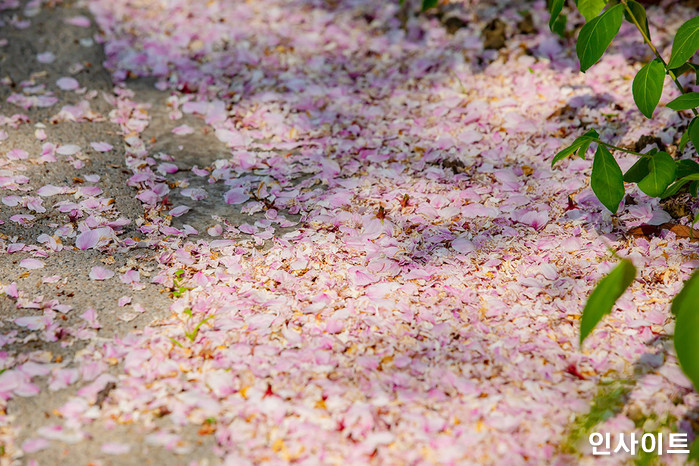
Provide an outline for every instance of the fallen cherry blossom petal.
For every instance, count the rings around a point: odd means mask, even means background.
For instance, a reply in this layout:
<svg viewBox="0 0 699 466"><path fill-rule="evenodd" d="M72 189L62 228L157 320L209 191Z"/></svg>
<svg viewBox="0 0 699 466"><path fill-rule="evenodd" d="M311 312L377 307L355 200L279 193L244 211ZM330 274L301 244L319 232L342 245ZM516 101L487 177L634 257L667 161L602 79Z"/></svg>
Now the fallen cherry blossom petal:
<svg viewBox="0 0 699 466"><path fill-rule="evenodd" d="M112 150L113 146L110 144L106 142L91 142L90 145L95 151L100 152L107 152ZM95 181L91 180L89 180L93 182Z"/></svg>
<svg viewBox="0 0 699 466"><path fill-rule="evenodd" d="M43 268L46 264L44 262L38 259L32 258L27 258L22 260L21 260L18 265L23 268L29 269L31 270Z"/></svg>
<svg viewBox="0 0 699 466"><path fill-rule="evenodd" d="M60 77L56 82L57 87L62 90L68 91L77 89L79 86L79 82L75 78L69 77Z"/></svg>
<svg viewBox="0 0 699 466"><path fill-rule="evenodd" d="M89 274L89 278L93 280L106 280L111 278L116 274L112 270L99 266L93 266Z"/></svg>
<svg viewBox="0 0 699 466"><path fill-rule="evenodd" d="M179 217L183 215L188 212L191 208L188 206L177 206L169 211L169 215L173 216L174 217Z"/></svg>
<svg viewBox="0 0 699 466"><path fill-rule="evenodd" d="M47 439L43 438L33 438L25 440L22 444L22 450L26 453L32 453L43 450L49 447L51 443Z"/></svg>
<svg viewBox="0 0 699 466"><path fill-rule="evenodd" d="M65 144L67 145L63 145L59 146L56 150L56 153L67 156L73 155L77 153L81 150L80 146L73 144Z"/></svg>
<svg viewBox="0 0 699 466"><path fill-rule="evenodd" d="M186 135L194 133L194 129L189 126L189 125L184 124L174 128L172 131L173 134L180 135Z"/></svg>
<svg viewBox="0 0 699 466"><path fill-rule="evenodd" d="M51 63L55 61L55 55L51 52L45 52L37 54L37 60L41 63L47 64Z"/></svg>
<svg viewBox="0 0 699 466"><path fill-rule="evenodd" d="M241 204L245 202L251 198L246 194L246 190L240 188L236 188L228 191L224 194L224 199L227 204Z"/></svg>
<svg viewBox="0 0 699 466"><path fill-rule="evenodd" d="M116 442L108 442L101 445L100 449L103 453L111 455L119 455L129 453L132 447L129 444Z"/></svg>
<svg viewBox="0 0 699 466"><path fill-rule="evenodd" d="M13 160L23 160L28 158L28 154L25 150L16 148L8 151L7 151L6 155L8 159Z"/></svg>

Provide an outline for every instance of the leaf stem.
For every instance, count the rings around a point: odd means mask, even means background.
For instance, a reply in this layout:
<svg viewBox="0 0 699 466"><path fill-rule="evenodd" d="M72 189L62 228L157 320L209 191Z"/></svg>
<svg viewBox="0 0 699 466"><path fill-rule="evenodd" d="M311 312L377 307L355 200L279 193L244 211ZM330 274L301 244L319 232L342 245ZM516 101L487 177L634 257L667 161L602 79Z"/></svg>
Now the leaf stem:
<svg viewBox="0 0 699 466"><path fill-rule="evenodd" d="M623 148L607 143L596 138L590 138L592 141L605 146L611 149L612 149L624 152L638 156L646 158L650 156L647 154L643 154L638 152Z"/></svg>
<svg viewBox="0 0 699 466"><path fill-rule="evenodd" d="M657 49L653 44L648 36L640 25L637 19L628 5L626 0L620 0L632 21L642 36L645 42L661 63L668 74L682 94L686 94L686 91L672 70L668 68L667 63L666 63ZM692 108L692 111L695 116L699 116L696 108Z"/></svg>

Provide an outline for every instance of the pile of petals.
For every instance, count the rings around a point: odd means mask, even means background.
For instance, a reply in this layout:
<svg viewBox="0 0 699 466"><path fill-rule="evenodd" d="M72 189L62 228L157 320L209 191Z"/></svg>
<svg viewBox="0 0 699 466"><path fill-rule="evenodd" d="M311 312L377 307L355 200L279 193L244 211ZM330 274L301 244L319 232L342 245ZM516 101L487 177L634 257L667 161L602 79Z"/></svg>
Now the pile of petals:
<svg viewBox="0 0 699 466"><path fill-rule="evenodd" d="M517 6L496 9L480 1L457 3L466 25L451 35L435 16L423 15L401 20L398 2L289 0L144 2L135 0L94 0L88 4L102 32L108 67L117 85L108 119L122 129L130 185L144 208L139 242L118 235L123 223L104 204L97 186L43 186L36 194L22 188L29 180L11 169L26 157L20 152L7 153L0 171L0 189L18 192L2 198L3 204L26 207L12 222L31 222L47 198L72 195L56 205L79 221L61 226L40 245L22 245L35 256L22 266L41 268L41 256L61 247L55 236L80 248L152 248L160 264L151 281L173 292L172 316L142 331L95 343L68 367L30 360L3 361L0 388L2 400L39 393L36 380L47 376L51 390L82 382L81 390L60 409L64 423L38 433L36 450L52 441L79 442L96 418L152 426L146 442L185 454L190 447L180 435L187 426L206 426L216 445L213 453L230 464L291 462L346 464L438 463L521 464L572 460L562 446L572 419L586 412L602 381L635 379L627 406L598 428L604 432L635 431L631 412L677 420L672 428L689 433L697 396L660 340L674 327L667 303L697 264L696 246L669 233L653 238L625 238L623 232L639 224L669 220L659 204L634 189L614 219L595 198L588 185L590 160L566 160L556 172L549 169L553 153L591 126L606 140L629 145L649 131L669 145L676 140L677 113L661 107L651 123L634 109L629 80L645 56L634 30L626 26L603 62L581 75L571 45L548 32L544 1L528 4L539 33L519 33ZM143 133L150 123L149 110L129 87L128 77L155 77L178 138L188 138L195 130L179 121L187 114L202 119L211 136L231 148L225 157L188 168L173 154L155 153ZM580 351L578 330L581 307L596 281L615 265L609 247L641 269L639 278ZM217 216L201 233L186 222L201 201L211 198L251 217L242 225ZM505 48L484 51L480 30L497 15L510 25ZM658 17L652 34L662 44L689 14L679 6ZM41 157L73 157L85 149L47 144ZM94 313L86 312L78 337L88 338L100 328ZM45 333L54 321L44 316L16 323ZM33 97L13 98L18 106L49 104L51 96ZM112 280L115 272L98 266L89 273L93 280ZM4 291L21 305L36 305L10 285ZM136 271L119 275L122 282L137 284L141 279ZM187 198L186 205L167 205L173 193ZM117 377L105 370L117 360L123 364ZM107 451L126 452L129 445L109 444ZM170 421L168 429L154 426L163 415ZM108 398L97 403L98 395L112 383ZM96 140L92 150L110 150ZM675 96L668 85L664 100Z"/></svg>

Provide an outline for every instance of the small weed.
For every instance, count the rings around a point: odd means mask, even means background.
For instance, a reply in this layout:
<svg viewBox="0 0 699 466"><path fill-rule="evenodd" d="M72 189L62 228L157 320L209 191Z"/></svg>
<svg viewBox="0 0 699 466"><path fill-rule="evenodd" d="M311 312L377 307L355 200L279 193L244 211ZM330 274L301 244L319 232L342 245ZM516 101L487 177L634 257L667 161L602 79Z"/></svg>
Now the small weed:
<svg viewBox="0 0 699 466"><path fill-rule="evenodd" d="M185 272L184 269L178 269L174 274L175 278L173 278L173 286L172 297L179 298L187 291L196 288L194 287L182 286L183 276Z"/></svg>
<svg viewBox="0 0 699 466"><path fill-rule="evenodd" d="M204 319L197 324L193 329L189 331L185 330L185 336L192 342L194 342L198 334L198 332L201 326L208 321L214 317L213 315Z"/></svg>
<svg viewBox="0 0 699 466"><path fill-rule="evenodd" d="M179 346L180 348L184 348L184 346L178 341L171 337L168 337L171 342L175 345Z"/></svg>
<svg viewBox="0 0 699 466"><path fill-rule="evenodd" d="M562 446L563 451L570 453L577 451L577 444L583 438L587 437L595 426L599 424L621 412L624 407L633 384L625 380L620 381L614 381L605 386L600 387L593 399L590 409L587 413L578 415L571 425L568 435Z"/></svg>

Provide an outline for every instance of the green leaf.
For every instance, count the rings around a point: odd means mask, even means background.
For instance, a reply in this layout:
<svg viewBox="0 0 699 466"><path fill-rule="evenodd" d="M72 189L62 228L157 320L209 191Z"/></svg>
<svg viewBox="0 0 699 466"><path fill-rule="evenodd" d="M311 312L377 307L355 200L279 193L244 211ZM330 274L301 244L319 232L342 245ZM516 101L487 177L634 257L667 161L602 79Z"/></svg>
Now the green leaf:
<svg viewBox="0 0 699 466"><path fill-rule="evenodd" d="M566 27L567 23L567 17L565 14L561 14L556 20L553 26L552 31L561 37L565 38Z"/></svg>
<svg viewBox="0 0 699 466"><path fill-rule="evenodd" d="M674 343L680 366L696 388L699 388L699 355L699 339L697 335L699 328L699 272L695 272L685 283L682 289L672 301L671 311L676 317Z"/></svg>
<svg viewBox="0 0 699 466"><path fill-rule="evenodd" d="M667 188L665 192L660 196L661 200L672 196L678 193L689 181L690 180L679 180Z"/></svg>
<svg viewBox="0 0 699 466"><path fill-rule="evenodd" d="M582 144L576 139L571 145L563 149L556 154L553 159L551 165L552 167L560 160L574 153L579 149Z"/></svg>
<svg viewBox="0 0 699 466"><path fill-rule="evenodd" d="M623 180L624 182L637 183L647 176L650 173L649 164L650 159L647 157L642 157L631 167L627 171L624 175Z"/></svg>
<svg viewBox="0 0 699 466"><path fill-rule="evenodd" d="M668 63L668 69L677 68L690 59L699 48L699 15L682 24L678 30L673 41L671 57Z"/></svg>
<svg viewBox="0 0 699 466"><path fill-rule="evenodd" d="M671 70L676 77L678 77L686 73L693 71L695 74L695 84L699 84L699 64L692 63L686 62L679 67Z"/></svg>
<svg viewBox="0 0 699 466"><path fill-rule="evenodd" d="M690 123L688 127L687 132L689 134L689 138L692 142L695 148L695 150L699 151L699 117L695 117Z"/></svg>
<svg viewBox="0 0 699 466"><path fill-rule="evenodd" d="M624 12L624 16L630 23L635 24L634 19L638 24L646 35L649 40L651 39L645 8L639 3L635 1L631 0L626 3L631 13L625 9Z"/></svg>
<svg viewBox="0 0 699 466"><path fill-rule="evenodd" d="M671 70L676 77L678 77L687 72L696 70L695 69L693 65L687 62L684 62L680 67L672 69Z"/></svg>
<svg viewBox="0 0 699 466"><path fill-rule="evenodd" d="M422 3L421 9L423 12L429 9L437 6L438 2L438 0L423 0Z"/></svg>
<svg viewBox="0 0 699 466"><path fill-rule="evenodd" d="M667 104L667 107L677 111L688 110L699 106L699 92L691 92L681 95Z"/></svg>
<svg viewBox="0 0 699 466"><path fill-rule="evenodd" d="M679 179L665 190L660 197L662 199L669 197L679 192L681 188L685 185L690 182L699 180L699 173L695 173L683 177L683 178Z"/></svg>
<svg viewBox="0 0 699 466"><path fill-rule="evenodd" d="M689 129L685 130L680 139L678 146L678 152L682 152L689 141Z"/></svg>
<svg viewBox="0 0 699 466"><path fill-rule="evenodd" d="M585 158L585 154L587 151L592 142L593 142L592 139L588 139L584 140L577 152L576 152L578 156L584 160Z"/></svg>
<svg viewBox="0 0 699 466"><path fill-rule="evenodd" d="M690 452L688 455L687 460L688 464L692 464L690 462L694 461L694 465L695 464L699 463L699 438L695 438L690 447Z"/></svg>
<svg viewBox="0 0 699 466"><path fill-rule="evenodd" d="M555 33L554 26L558 18L561 13L565 0L551 0L549 4L549 9L550 15L549 26L551 31Z"/></svg>
<svg viewBox="0 0 699 466"><path fill-rule="evenodd" d="M580 345L603 317L611 312L613 306L618 299L631 284L636 276L636 269L631 261L627 259L623 259L609 274L600 281L590 295L583 311L581 322L580 337Z"/></svg>
<svg viewBox="0 0 699 466"><path fill-rule="evenodd" d="M604 8L606 4L606 0L577 0L576 5L579 11L584 17L586 21L590 21L590 20L598 15Z"/></svg>
<svg viewBox="0 0 699 466"><path fill-rule="evenodd" d="M607 10L584 25L581 30L576 45L576 50L580 63L582 72L584 72L597 62L601 57L619 30L623 19L623 4L617 4Z"/></svg>
<svg viewBox="0 0 699 466"><path fill-rule="evenodd" d="M632 91L635 103L641 112L648 118L652 118L653 112L660 100L662 93L665 76L665 70L663 64L659 59L655 59L641 68L634 78L632 86Z"/></svg>
<svg viewBox="0 0 699 466"><path fill-rule="evenodd" d="M696 197L697 197L697 191L699 187L699 182L697 181L693 181L690 185L689 189L691 196Z"/></svg>
<svg viewBox="0 0 699 466"><path fill-rule="evenodd" d="M593 191L602 204L613 213L617 212L620 203L623 198L625 192L623 182L623 176L620 168L613 156L604 146L599 145L596 151L593 163L591 179L591 186Z"/></svg>
<svg viewBox="0 0 699 466"><path fill-rule="evenodd" d="M590 144L593 142L592 138L598 138L599 136L598 132L593 129L588 131L574 140L572 144L558 152L554 157L551 164L552 167L559 161L564 158L575 153L580 157L584 159L585 153Z"/></svg>
<svg viewBox="0 0 699 466"><path fill-rule="evenodd" d="M657 153L649 160L649 174L642 180L638 184L639 189L649 196L654 197L658 197L662 195L670 184L674 181L677 167L673 158L667 153L662 151Z"/></svg>
<svg viewBox="0 0 699 466"><path fill-rule="evenodd" d="M676 162L677 167L676 178L680 179L691 174L699 173L699 164L693 160L687 159L683 159Z"/></svg>

